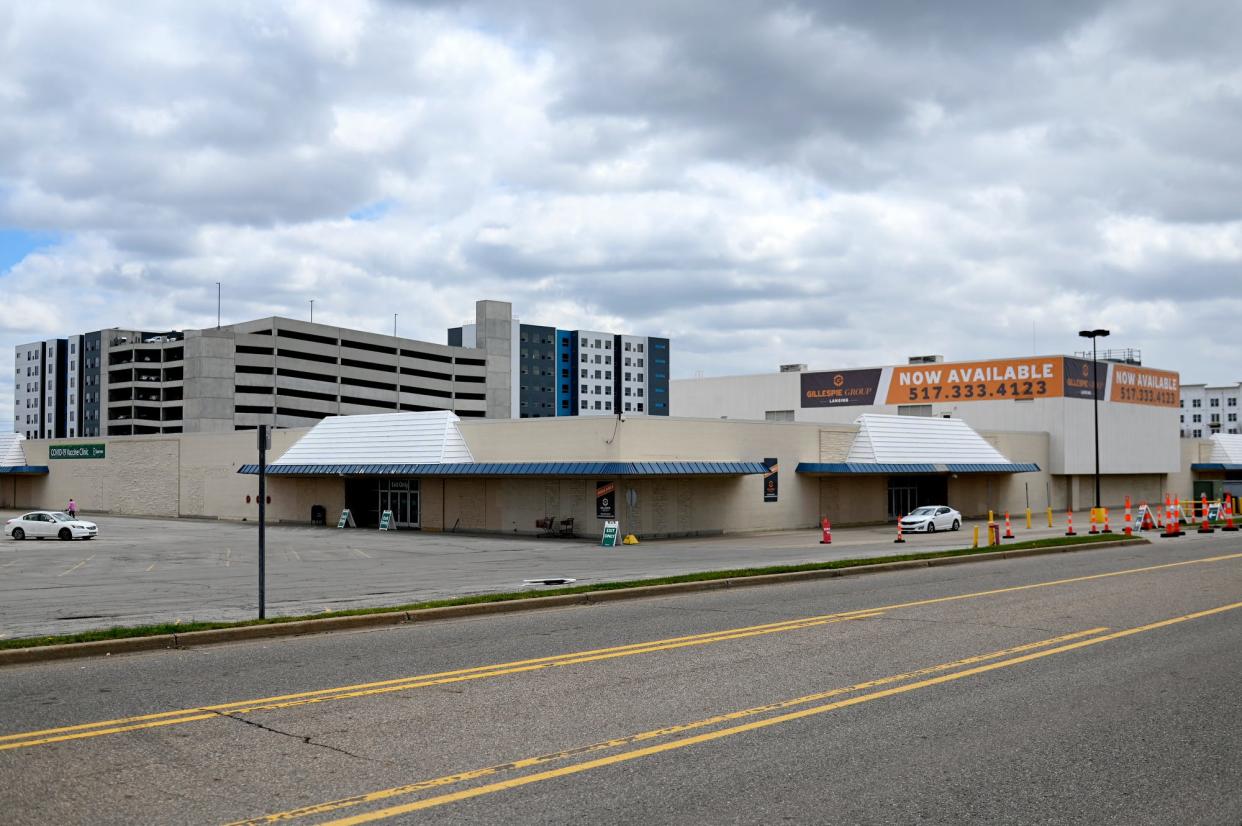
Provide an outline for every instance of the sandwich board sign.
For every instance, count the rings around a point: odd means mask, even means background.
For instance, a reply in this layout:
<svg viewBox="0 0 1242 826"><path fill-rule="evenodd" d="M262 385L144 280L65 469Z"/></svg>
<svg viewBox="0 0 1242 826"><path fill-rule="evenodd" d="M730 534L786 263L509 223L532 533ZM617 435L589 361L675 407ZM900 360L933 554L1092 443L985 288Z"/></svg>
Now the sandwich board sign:
<svg viewBox="0 0 1242 826"><path fill-rule="evenodd" d="M347 527L357 527L356 523L350 509L344 509L341 514L337 527L339 529Z"/></svg>
<svg viewBox="0 0 1242 826"><path fill-rule="evenodd" d="M393 515L391 510L383 510L379 526L379 530L384 531L395 530L395 526L393 523Z"/></svg>
<svg viewBox="0 0 1242 826"><path fill-rule="evenodd" d="M619 521L606 521L604 525L603 534L601 540L601 547L615 547L617 544L619 529Z"/></svg>

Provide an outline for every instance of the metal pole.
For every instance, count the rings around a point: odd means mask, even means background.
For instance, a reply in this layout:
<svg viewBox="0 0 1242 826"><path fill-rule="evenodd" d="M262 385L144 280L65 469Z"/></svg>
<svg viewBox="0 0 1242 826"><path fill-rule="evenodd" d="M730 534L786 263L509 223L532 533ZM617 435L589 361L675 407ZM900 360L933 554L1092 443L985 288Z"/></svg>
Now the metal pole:
<svg viewBox="0 0 1242 826"><path fill-rule="evenodd" d="M221 325L221 282L216 282L217 286L217 329L219 329Z"/></svg>
<svg viewBox="0 0 1242 826"><path fill-rule="evenodd" d="M266 456L268 432L268 426L260 424L258 428L259 452L259 487L258 566L258 619L265 619L265 522L266 510L265 506L266 478Z"/></svg>
<svg viewBox="0 0 1242 826"><path fill-rule="evenodd" d="M395 365L396 385L395 389L396 401L395 408L396 412L400 412L401 408L400 397L401 388L400 381L400 348L397 336L397 327L398 313L393 313L393 331L394 343Z"/></svg>
<svg viewBox="0 0 1242 826"><path fill-rule="evenodd" d="M314 299L309 299L310 309L310 317L309 321L313 324L313 317Z"/></svg>
<svg viewBox="0 0 1242 826"><path fill-rule="evenodd" d="M1093 335L1093 366L1092 370L1093 386L1094 425L1095 449L1095 505L1097 509L1101 506L1100 483L1099 425L1098 416L1098 405L1099 395L1098 374L1097 339Z"/></svg>

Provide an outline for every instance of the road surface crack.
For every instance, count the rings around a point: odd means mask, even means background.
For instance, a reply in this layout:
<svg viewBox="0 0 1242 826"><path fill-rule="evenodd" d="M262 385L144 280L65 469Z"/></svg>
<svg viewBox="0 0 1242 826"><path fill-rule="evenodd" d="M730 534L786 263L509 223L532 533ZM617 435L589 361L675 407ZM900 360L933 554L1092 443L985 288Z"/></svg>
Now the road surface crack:
<svg viewBox="0 0 1242 826"><path fill-rule="evenodd" d="M366 756L357 754L344 749L321 742L316 742L311 735L301 735L280 730L238 715L216 710L211 711L221 717L227 718L264 731L297 740L307 745L339 753L349 757L370 762L380 762Z"/></svg>

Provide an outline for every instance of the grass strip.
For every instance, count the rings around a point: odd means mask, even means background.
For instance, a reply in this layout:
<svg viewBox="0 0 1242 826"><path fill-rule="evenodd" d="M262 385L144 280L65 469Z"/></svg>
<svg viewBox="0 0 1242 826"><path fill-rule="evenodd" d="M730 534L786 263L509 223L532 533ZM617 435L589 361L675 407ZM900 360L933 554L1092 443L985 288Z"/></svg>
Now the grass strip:
<svg viewBox="0 0 1242 826"><path fill-rule="evenodd" d="M599 583L529 591L483 594L393 606L360 608L313 614L238 621L199 621L118 627L76 633L0 640L0 650L89 642L137 637L185 633L193 631L275 624L335 617L343 617L529 599L548 596L569 595L660 585L739 578L786 573L839 569L896 562L966 556L991 552L1090 544L1108 541L1142 541L1138 536L1128 538L1120 534L1086 535L1071 537L1053 537L989 547L924 552L822 562L702 572L648 579Z"/></svg>

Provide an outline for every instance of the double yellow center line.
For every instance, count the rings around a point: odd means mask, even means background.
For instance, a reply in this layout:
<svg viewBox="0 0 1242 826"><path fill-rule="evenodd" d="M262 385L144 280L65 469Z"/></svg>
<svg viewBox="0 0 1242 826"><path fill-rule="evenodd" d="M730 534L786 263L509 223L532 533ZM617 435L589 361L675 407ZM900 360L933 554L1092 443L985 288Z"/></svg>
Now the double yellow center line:
<svg viewBox="0 0 1242 826"><path fill-rule="evenodd" d="M238 822L229 826L256 826L329 813L431 789L589 753L770 712L897 682L904 684L677 739L667 741L585 761L328 821L321 826L355 826L609 766L787 723L868 702L968 678L980 674L1242 608L1242 601L1109 633L1106 628L1097 628L863 683L656 730L578 748L428 780ZM953 673L925 676L943 670Z"/></svg>
<svg viewBox="0 0 1242 826"><path fill-rule="evenodd" d="M0 751L17 749L213 719L226 716L392 693L424 687L476 680L670 650L798 630L849 620L872 618L889 611L979 598L1116 577L1240 559L1242 553L1237 553L961 594L916 600L867 609L861 609L699 634L483 666L303 692L189 708L5 735L0 735Z"/></svg>

